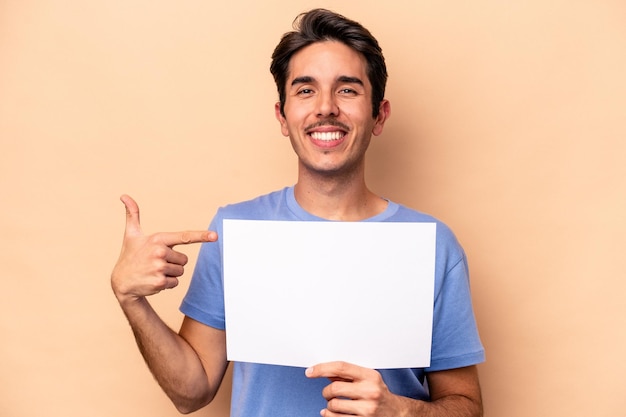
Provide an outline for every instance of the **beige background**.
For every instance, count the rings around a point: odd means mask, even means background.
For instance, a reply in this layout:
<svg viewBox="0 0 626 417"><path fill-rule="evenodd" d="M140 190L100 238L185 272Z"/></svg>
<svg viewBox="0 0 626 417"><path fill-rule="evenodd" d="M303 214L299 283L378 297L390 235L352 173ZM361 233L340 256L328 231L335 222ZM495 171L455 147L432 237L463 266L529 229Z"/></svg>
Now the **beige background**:
<svg viewBox="0 0 626 417"><path fill-rule="evenodd" d="M3 279L0 299L0 416L173 416L178 415L148 373L109 287L109 275L119 250L124 218L119 195L127 192L139 201L145 231L205 228L218 206L274 190L295 181L295 159L272 114L276 92L268 69L270 52L297 12L322 4L363 22L380 39L390 68L388 95L394 111L383 135L375 140L369 156L369 182L378 193L437 216L453 227L469 255L476 312L489 360L480 367L487 417L555 416L625 417L626 323L624 256L626 227L626 2L604 0L507 2L495 0L437 2L311 1L65 1L0 0L0 261ZM152 298L157 310L176 328L182 318L177 309L188 280L181 287ZM223 389L216 403L194 415L227 416L229 389ZM195 259L197 245L183 249Z"/></svg>

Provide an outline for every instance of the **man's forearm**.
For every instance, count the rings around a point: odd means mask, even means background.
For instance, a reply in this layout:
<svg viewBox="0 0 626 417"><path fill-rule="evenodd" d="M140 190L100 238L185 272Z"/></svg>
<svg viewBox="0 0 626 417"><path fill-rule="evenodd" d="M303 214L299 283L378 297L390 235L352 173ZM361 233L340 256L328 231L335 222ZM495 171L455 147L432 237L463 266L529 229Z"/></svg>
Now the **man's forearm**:
<svg viewBox="0 0 626 417"><path fill-rule="evenodd" d="M450 395L431 402L421 401L404 398L405 405L404 409L408 410L406 414L402 414L406 417L483 417L483 409L481 401L470 398L460 395Z"/></svg>
<svg viewBox="0 0 626 417"><path fill-rule="evenodd" d="M193 349L186 341L163 322L145 298L120 303L132 329L139 349L150 370L159 384L180 412L185 413L197 410L211 401L217 390L217 386L211 391L202 363Z"/></svg>

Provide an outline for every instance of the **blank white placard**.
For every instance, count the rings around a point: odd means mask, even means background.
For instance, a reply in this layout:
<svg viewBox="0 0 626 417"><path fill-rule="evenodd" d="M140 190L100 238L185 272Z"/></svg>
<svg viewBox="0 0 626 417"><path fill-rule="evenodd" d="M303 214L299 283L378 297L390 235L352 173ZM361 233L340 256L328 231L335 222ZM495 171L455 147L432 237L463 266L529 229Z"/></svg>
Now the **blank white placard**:
<svg viewBox="0 0 626 417"><path fill-rule="evenodd" d="M430 363L434 284L436 223L259 221L225 219L223 227L225 311L228 360L305 367L324 362L340 360L375 369L417 367L428 367Z"/></svg>

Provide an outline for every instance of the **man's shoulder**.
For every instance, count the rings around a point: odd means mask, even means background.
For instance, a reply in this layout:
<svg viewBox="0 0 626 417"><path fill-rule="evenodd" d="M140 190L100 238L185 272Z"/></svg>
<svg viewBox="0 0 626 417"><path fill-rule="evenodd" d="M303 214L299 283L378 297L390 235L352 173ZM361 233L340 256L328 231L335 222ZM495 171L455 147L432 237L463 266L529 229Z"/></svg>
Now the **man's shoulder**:
<svg viewBox="0 0 626 417"><path fill-rule="evenodd" d="M407 206L401 204L397 204L397 209L391 219L392 221L413 222L421 222L436 223L440 227L444 228L449 229L447 225L443 221L431 214L426 213Z"/></svg>
<svg viewBox="0 0 626 417"><path fill-rule="evenodd" d="M401 204L397 204L398 207L396 211L389 221L406 222L416 222L435 223L437 228L437 235L439 240L450 241L456 243L457 240L455 235L451 228L443 221L437 217L433 215L405 206Z"/></svg>
<svg viewBox="0 0 626 417"><path fill-rule="evenodd" d="M261 219L267 217L268 213L274 212L284 205L286 200L286 194L291 187L284 187L284 188L246 200L226 205L222 207L218 210L218 216L224 218L247 219Z"/></svg>

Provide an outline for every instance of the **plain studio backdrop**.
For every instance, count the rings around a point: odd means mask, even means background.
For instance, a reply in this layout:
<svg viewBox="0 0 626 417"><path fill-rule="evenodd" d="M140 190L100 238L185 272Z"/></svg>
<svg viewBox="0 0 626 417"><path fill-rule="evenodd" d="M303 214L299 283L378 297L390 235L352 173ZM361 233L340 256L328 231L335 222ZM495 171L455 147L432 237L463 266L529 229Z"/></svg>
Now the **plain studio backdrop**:
<svg viewBox="0 0 626 417"><path fill-rule="evenodd" d="M374 138L368 157L368 180L376 193L439 217L455 230L469 257L474 305L488 361L479 366L487 417L623 417L626 413L623 377L626 373L626 284L623 262L626 245L626 4L621 0L542 1L507 2L494 0L436 2L312 1L167 2L161 1L0 0L0 261L3 273L0 309L0 416L170 417L178 414L149 374L110 288L109 275L119 253L125 214L118 196L127 192L139 202L145 232L206 228L218 206L264 193L295 183L296 161L287 139L282 137L272 109L278 95L268 70L272 49L300 11L326 6L364 23L381 42L390 72L387 94L393 112L382 136ZM176 329L182 318L177 308L187 287L198 246L183 247L192 260L179 287L151 298L156 310ZM214 404L193 415L219 417L228 415L230 374Z"/></svg>

